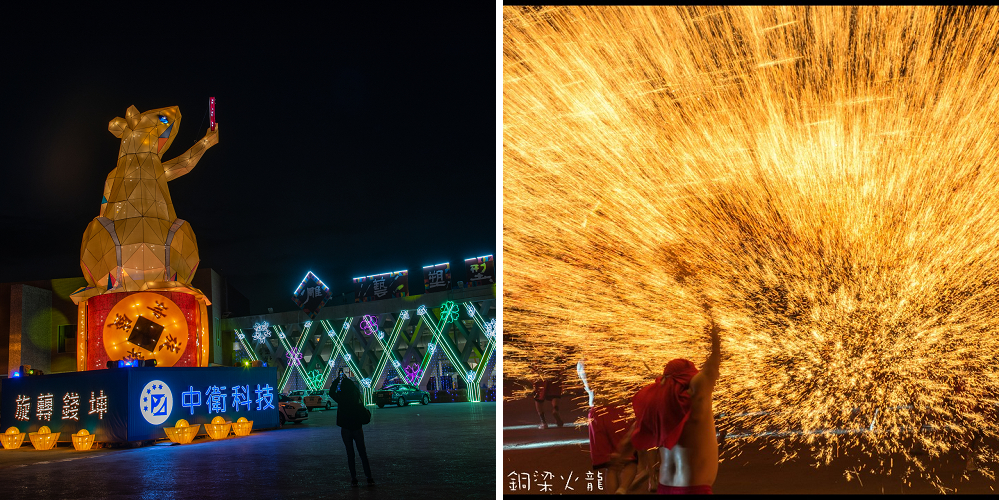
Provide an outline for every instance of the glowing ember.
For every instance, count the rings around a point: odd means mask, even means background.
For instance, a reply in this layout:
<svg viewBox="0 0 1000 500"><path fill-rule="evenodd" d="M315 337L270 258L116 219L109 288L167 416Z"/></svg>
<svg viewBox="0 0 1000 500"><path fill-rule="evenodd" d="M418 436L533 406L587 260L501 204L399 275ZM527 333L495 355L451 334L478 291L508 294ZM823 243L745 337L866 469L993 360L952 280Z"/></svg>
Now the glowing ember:
<svg viewBox="0 0 1000 500"><path fill-rule="evenodd" d="M936 472L917 456L920 447L932 457L951 449L966 450L977 431L996 443L998 389L998 109L997 8L878 7L624 7L505 7L503 48L504 372L508 378L531 380L531 362L544 372L565 369L569 381L576 358L586 358L590 387L614 400L629 398L673 357L687 357L700 365L710 347L700 303L707 296L724 328L722 378L717 385L715 410L726 414L726 424L746 432L793 431L777 444L792 458L796 450L808 449L816 461L829 464L836 444L858 457L904 455L894 468L941 484ZM996 447L977 446L979 464L997 463ZM889 459L876 473L892 473Z"/></svg>

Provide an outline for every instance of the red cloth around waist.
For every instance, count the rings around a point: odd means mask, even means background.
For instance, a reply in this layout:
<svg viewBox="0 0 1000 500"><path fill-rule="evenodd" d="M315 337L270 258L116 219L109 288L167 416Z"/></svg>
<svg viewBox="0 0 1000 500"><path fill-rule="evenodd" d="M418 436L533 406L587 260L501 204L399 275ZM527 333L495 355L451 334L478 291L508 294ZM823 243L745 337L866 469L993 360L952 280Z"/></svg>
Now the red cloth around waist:
<svg viewBox="0 0 1000 500"><path fill-rule="evenodd" d="M608 463L617 446L623 439L630 424L621 406L599 406L590 408L588 415L588 421L590 444L590 451L593 465L595 466Z"/></svg>

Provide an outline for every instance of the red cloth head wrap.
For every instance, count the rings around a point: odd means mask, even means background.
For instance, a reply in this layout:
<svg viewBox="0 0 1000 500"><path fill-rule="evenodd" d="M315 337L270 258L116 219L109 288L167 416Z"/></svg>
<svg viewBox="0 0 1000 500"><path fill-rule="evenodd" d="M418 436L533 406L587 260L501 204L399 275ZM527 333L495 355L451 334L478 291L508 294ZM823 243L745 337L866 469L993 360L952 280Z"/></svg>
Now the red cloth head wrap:
<svg viewBox="0 0 1000 500"><path fill-rule="evenodd" d="M632 437L632 442L636 449L645 450L657 447L673 448L679 438L684 425L690 414L691 400L687 391L692 377L699 372L691 361L684 359L673 359L665 365L662 377L641 389L632 399L633 407L636 417L636 427Z"/></svg>

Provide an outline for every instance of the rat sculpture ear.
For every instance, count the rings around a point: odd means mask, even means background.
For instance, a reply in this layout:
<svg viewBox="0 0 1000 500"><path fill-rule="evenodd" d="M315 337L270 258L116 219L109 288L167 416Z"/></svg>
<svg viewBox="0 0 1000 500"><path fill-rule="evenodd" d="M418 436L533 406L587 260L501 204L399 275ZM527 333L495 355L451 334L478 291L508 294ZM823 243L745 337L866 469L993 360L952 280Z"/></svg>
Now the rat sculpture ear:
<svg viewBox="0 0 1000 500"><path fill-rule="evenodd" d="M137 126L141 117L141 114L136 107L133 105L127 109L126 114L126 120L130 128L135 129Z"/></svg>
<svg viewBox="0 0 1000 500"><path fill-rule="evenodd" d="M117 117L109 122L109 130L116 138L121 138L127 126L126 120L120 117Z"/></svg>

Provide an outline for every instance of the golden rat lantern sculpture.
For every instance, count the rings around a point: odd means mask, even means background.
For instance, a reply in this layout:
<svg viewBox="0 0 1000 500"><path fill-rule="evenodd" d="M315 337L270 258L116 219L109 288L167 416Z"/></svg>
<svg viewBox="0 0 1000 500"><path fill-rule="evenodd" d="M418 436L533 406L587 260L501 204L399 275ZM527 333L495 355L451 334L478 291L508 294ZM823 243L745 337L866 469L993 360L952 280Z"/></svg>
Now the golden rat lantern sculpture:
<svg viewBox="0 0 1000 500"><path fill-rule="evenodd" d="M190 224L176 216L167 183L191 171L207 150L218 143L219 126L215 123L193 147L173 159L164 162L162 158L178 133L182 113L174 106L141 112L131 105L123 118L117 117L109 122L109 131L121 140L116 167L107 175L98 216L93 219L84 233L80 254L81 269L88 285L70 295L80 309L79 330L87 333L78 339L78 369L95 369L112 359L157 359L157 366L172 365L207 366L206 306L209 302L203 293L191 286L199 261L197 242ZM170 317L171 324L165 323L165 311L176 305L178 293L194 296L198 305L187 299L179 308L188 320L178 325L181 316ZM158 309L158 313L146 319L142 331L131 326L143 309ZM184 342L191 327L197 328L191 334L197 347L192 356L187 356ZM128 318L123 299L138 292L144 293L133 298L133 317ZM172 324L182 327L181 337L170 331ZM108 320L112 307L117 314ZM161 301L156 295L175 300ZM156 354L168 354L168 360Z"/></svg>
<svg viewBox="0 0 1000 500"><path fill-rule="evenodd" d="M109 131L121 140L117 166L107 175L99 214L86 229L81 248L81 267L89 286L108 291L141 291L156 282L174 282L189 285L199 262L197 245L193 230L185 220L177 218L169 193L168 182L181 176L193 169L207 149L218 143L218 126L186 152L169 161L161 161L162 156L171 145L178 132L181 116L178 107L159 108L141 113L133 106L129 106L124 119L116 116L109 124Z"/></svg>

